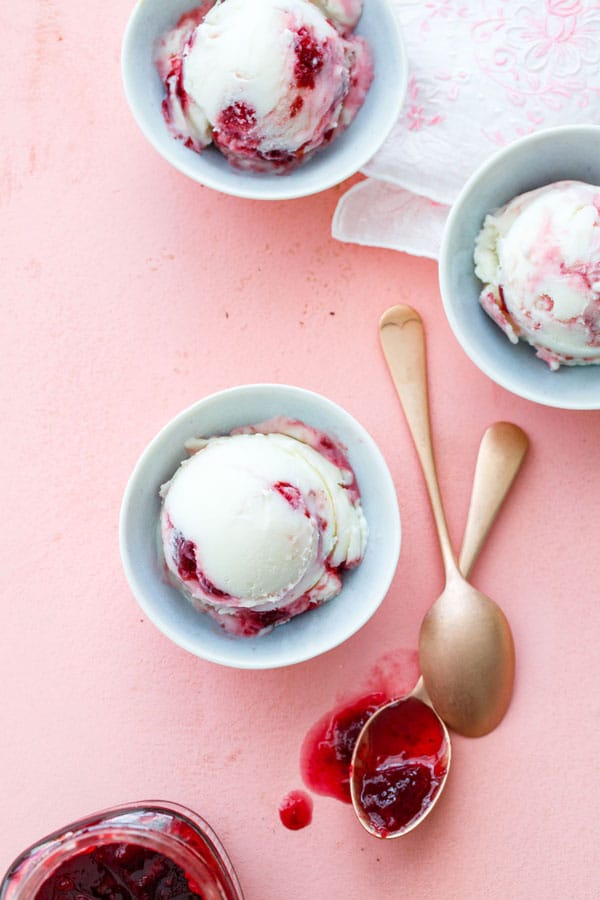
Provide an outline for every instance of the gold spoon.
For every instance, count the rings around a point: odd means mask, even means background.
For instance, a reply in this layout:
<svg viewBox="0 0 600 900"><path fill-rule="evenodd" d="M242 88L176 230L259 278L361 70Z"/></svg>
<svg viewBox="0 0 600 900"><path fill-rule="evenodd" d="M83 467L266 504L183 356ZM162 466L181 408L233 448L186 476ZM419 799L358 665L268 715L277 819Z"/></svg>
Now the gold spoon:
<svg viewBox="0 0 600 900"><path fill-rule="evenodd" d="M440 797L446 781L451 759L451 745L447 729L434 708L421 676L412 692L383 706L368 719L358 736L353 753L350 772L350 790L354 810L364 828L372 835L381 838L394 838L409 832L423 821ZM388 831L377 825L364 807L361 797L365 770L368 765L369 744L372 740L374 727L390 731L399 708L412 698L419 700L430 708L437 719L440 738L440 763L444 771L425 807L403 827ZM489 531L523 461L528 445L527 436L517 425L499 421L486 430L480 445L460 558L461 571L468 576ZM430 725L435 723L430 715Z"/></svg>
<svg viewBox="0 0 600 900"><path fill-rule="evenodd" d="M458 733L469 736L481 736L493 730L503 718L510 702L514 677L514 645L508 622L497 604L468 583L459 570L450 540L438 483L432 445L427 388L426 355L423 324L417 312L408 306L396 306L386 311L380 322L380 337L384 353L412 435L425 478L444 564L446 580L444 591L427 613L421 627L419 642L421 672L433 705L443 720Z"/></svg>

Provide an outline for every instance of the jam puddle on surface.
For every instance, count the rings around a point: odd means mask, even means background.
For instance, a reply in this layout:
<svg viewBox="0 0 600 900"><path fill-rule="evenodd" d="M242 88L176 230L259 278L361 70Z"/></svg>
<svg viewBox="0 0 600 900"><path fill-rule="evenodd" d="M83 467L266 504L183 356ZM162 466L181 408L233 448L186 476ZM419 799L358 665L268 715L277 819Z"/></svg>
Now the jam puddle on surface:
<svg viewBox="0 0 600 900"><path fill-rule="evenodd" d="M130 843L109 843L75 855L56 869L37 892L32 900L203 900L202 890L190 880L182 868L172 860L158 852Z"/></svg>
<svg viewBox="0 0 600 900"><path fill-rule="evenodd" d="M319 720L308 733L304 741L301 752L301 771L304 782L315 793L332 797L346 803L351 803L349 780L351 758L358 734L370 716L390 699L384 692L372 692L328 713Z"/></svg>
<svg viewBox="0 0 600 900"><path fill-rule="evenodd" d="M322 716L311 728L303 741L300 757L301 775L306 786L314 793L351 804L350 783L350 766L357 738L366 721L379 709L394 697L403 697L411 691L419 676L418 655L415 649L397 648L382 655L370 669L363 682L363 693L351 699L347 698ZM289 798L300 792L290 792ZM293 820L295 814L289 813Z"/></svg>
<svg viewBox="0 0 600 900"><path fill-rule="evenodd" d="M372 829L382 837L407 830L427 812L442 784L449 765L449 747L442 727L433 711L417 698L411 697L387 709L373 720L355 762L356 795Z"/></svg>

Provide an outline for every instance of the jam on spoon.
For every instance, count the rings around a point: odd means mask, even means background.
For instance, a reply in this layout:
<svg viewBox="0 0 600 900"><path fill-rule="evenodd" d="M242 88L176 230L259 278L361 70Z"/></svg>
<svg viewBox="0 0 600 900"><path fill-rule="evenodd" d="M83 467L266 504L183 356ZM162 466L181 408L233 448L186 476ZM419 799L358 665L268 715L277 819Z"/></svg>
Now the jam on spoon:
<svg viewBox="0 0 600 900"><path fill-rule="evenodd" d="M450 760L450 746L445 728L431 708L414 695L399 702L387 705L373 715L363 738L358 743L351 770L352 788L356 792L361 811L368 821L369 830L381 837L405 832L421 821L434 802L447 774Z"/></svg>

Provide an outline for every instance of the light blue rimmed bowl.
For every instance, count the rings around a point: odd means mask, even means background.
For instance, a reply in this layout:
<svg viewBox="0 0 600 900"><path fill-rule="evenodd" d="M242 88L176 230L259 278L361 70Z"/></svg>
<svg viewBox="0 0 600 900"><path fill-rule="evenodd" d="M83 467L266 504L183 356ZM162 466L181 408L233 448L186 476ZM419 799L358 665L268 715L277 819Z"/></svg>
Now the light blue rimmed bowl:
<svg viewBox="0 0 600 900"><path fill-rule="evenodd" d="M600 365L563 367L554 372L535 355L535 351L522 340L515 346L481 308L478 300L482 285L474 272L473 255L475 240L487 214L524 192L558 181L574 179L600 186L600 125L567 125L537 132L511 143L488 160L467 182L450 212L442 241L439 265L440 288L445 311L455 336L473 362L495 382L517 395L540 404L567 409L600 409Z"/></svg>
<svg viewBox="0 0 600 900"><path fill-rule="evenodd" d="M327 652L355 634L375 613L386 594L397 566L401 539L400 517L394 485L384 458L370 435L349 413L328 398L298 387L276 384L260 384L235 387L207 396L175 417L157 435L142 454L128 482L122 503L120 521L120 550L126 578L137 601L148 618L171 640L198 657L227 666L250 669L268 669L296 664ZM227 635L211 618L195 609L165 578L157 531L160 510L159 487L172 476L185 456L184 443L193 437L228 433L236 427L259 422L280 415L299 420L321 430L344 445L358 483L369 533L365 556L357 568L343 574L343 589L337 597L260 637L242 638Z"/></svg>
<svg viewBox="0 0 600 900"><path fill-rule="evenodd" d="M157 41L176 24L182 15L199 5L199 0L138 0L129 18L122 46L122 75L126 96L133 115L145 136L158 152L172 165L195 181L226 194L253 199L276 200L297 198L320 192L341 182L355 173L369 161L382 144L398 118L407 88L407 56L396 14L389 0L365 0L364 11L356 31L368 41L373 53L375 75L363 106L347 130L303 165L286 175L258 174L234 170L219 151L209 146L200 155L173 138L166 126L162 113L163 86L155 68L154 55Z"/></svg>

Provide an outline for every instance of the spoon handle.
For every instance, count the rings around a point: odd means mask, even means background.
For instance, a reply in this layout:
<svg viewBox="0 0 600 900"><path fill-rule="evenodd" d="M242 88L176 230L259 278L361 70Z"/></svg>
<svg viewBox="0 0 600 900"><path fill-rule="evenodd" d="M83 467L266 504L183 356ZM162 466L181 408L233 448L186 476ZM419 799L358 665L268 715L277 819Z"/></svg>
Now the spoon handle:
<svg viewBox="0 0 600 900"><path fill-rule="evenodd" d="M432 445L428 399L425 340L422 320L415 310L407 306L395 306L386 311L380 321L380 338L384 354L409 427L422 468L429 496L447 577L457 573L457 563L451 544L441 498Z"/></svg>
<svg viewBox="0 0 600 900"><path fill-rule="evenodd" d="M506 422L497 422L488 428L482 439L477 460L469 508L460 556L459 567L463 575L467 578L504 500L520 468L528 448L528 437L517 425Z"/></svg>

